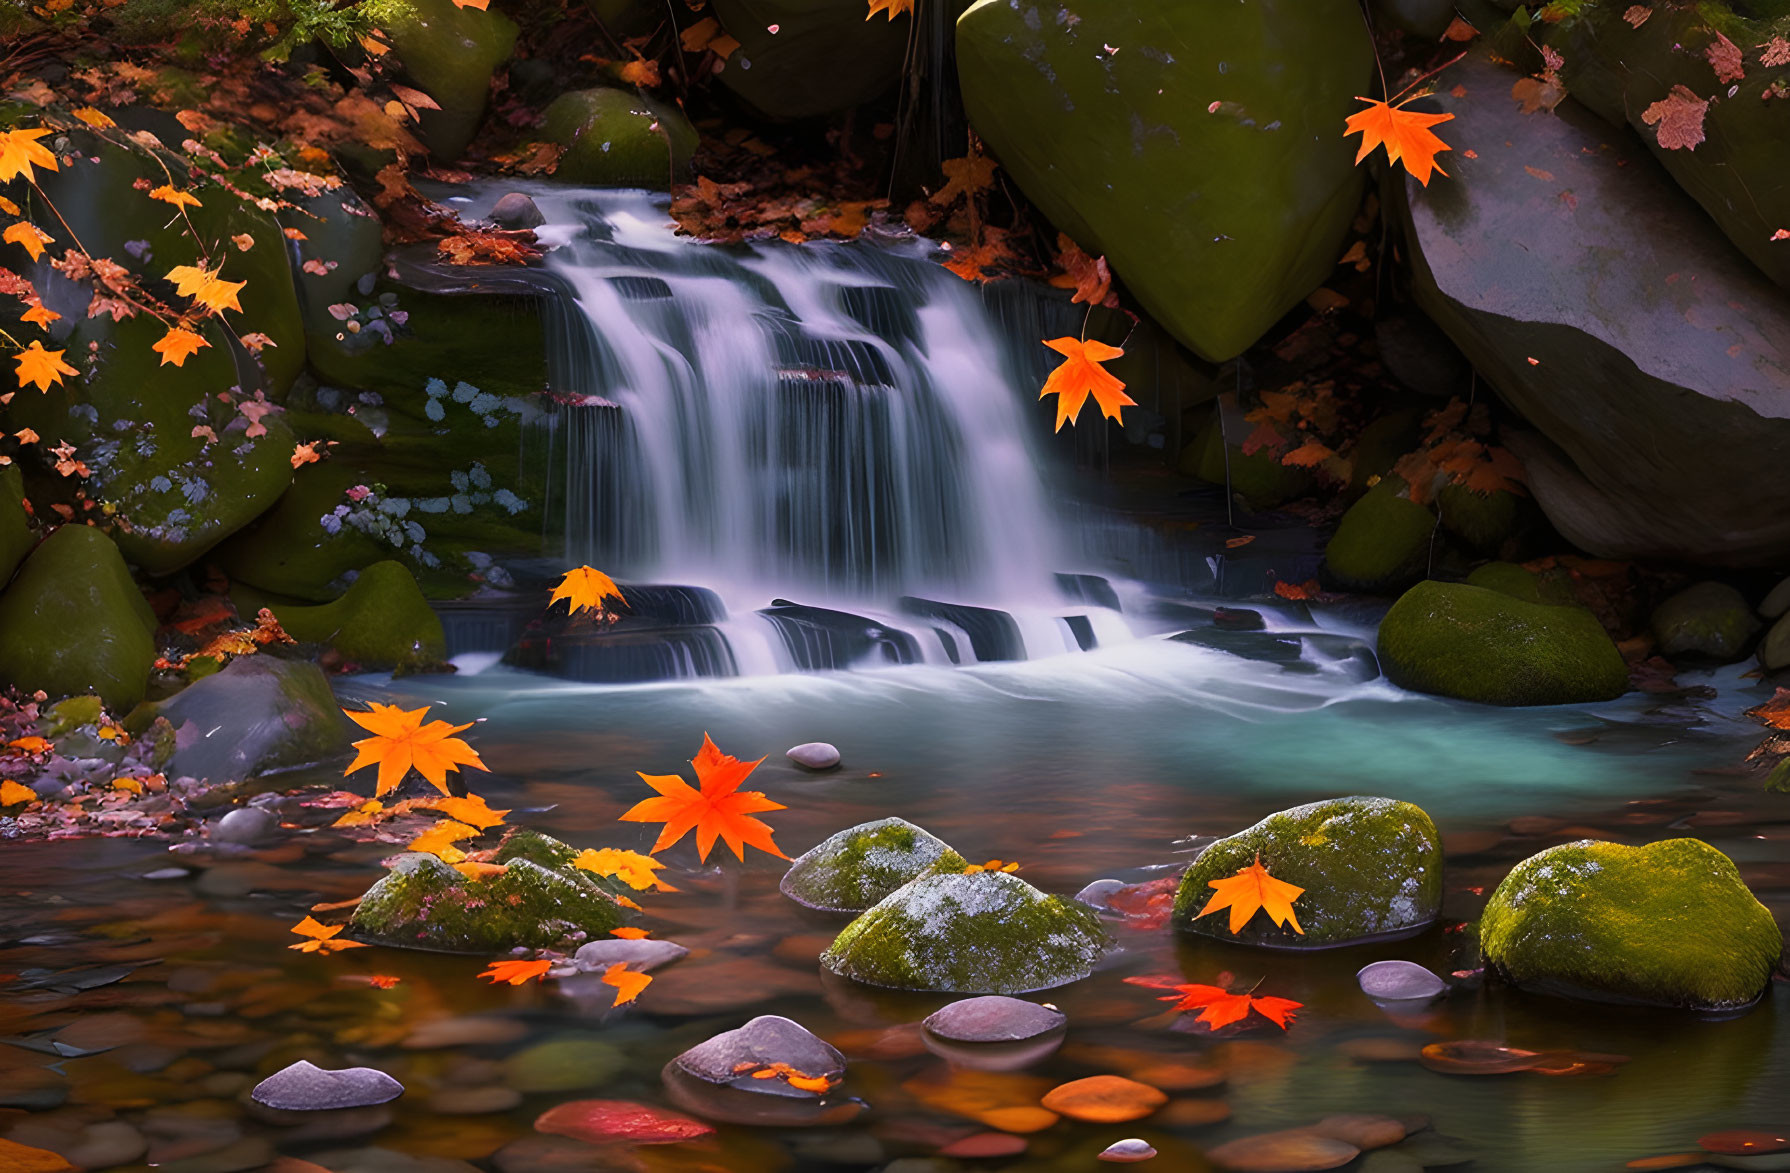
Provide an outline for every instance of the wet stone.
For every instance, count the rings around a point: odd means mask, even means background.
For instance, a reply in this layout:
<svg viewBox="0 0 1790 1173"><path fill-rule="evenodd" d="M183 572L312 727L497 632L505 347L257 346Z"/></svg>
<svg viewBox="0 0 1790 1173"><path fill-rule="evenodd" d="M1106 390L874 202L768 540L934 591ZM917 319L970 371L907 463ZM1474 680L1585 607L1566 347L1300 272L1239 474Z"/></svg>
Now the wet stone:
<svg viewBox="0 0 1790 1173"><path fill-rule="evenodd" d="M505 1062L505 1084L524 1093L566 1091L601 1086L626 1067L626 1059L619 1050L590 1036L570 1036L543 1042L512 1055Z"/></svg>
<svg viewBox="0 0 1790 1173"><path fill-rule="evenodd" d="M1018 1156L1026 1151L1028 1143L1024 1137L1002 1132L985 1132L968 1136L952 1142L939 1150L938 1156L951 1158L982 1159Z"/></svg>
<svg viewBox="0 0 1790 1173"><path fill-rule="evenodd" d="M1129 1138L1113 1143L1097 1155L1099 1160L1118 1163L1131 1163L1149 1160L1157 1155L1157 1150L1143 1139Z"/></svg>
<svg viewBox="0 0 1790 1173"><path fill-rule="evenodd" d="M1309 1173L1338 1168L1351 1162L1360 1152L1355 1146L1342 1141L1297 1130L1290 1130L1240 1138L1209 1150L1207 1155L1218 1166L1233 1173Z"/></svg>
<svg viewBox="0 0 1790 1173"><path fill-rule="evenodd" d="M278 816L265 808L252 806L231 810L219 820L209 825L209 837L215 842L252 846L271 838L279 831L280 824Z"/></svg>
<svg viewBox="0 0 1790 1173"><path fill-rule="evenodd" d="M521 192L510 192L501 197L492 208L488 218L500 227L507 229L532 229L544 223L544 216L530 196Z"/></svg>
<svg viewBox="0 0 1790 1173"><path fill-rule="evenodd" d="M699 1120L655 1106L619 1100L579 1100L557 1105L536 1119L534 1126L537 1131L594 1143L667 1144L696 1139L714 1134L713 1126Z"/></svg>
<svg viewBox="0 0 1790 1173"><path fill-rule="evenodd" d="M1045 1109L1076 1120L1098 1123L1115 1123L1140 1119L1151 1114L1168 1101L1166 1094L1151 1086L1113 1075L1099 1075L1065 1083L1053 1089L1043 1097L1041 1104Z"/></svg>
<svg viewBox="0 0 1790 1173"><path fill-rule="evenodd" d="M1401 960L1387 960L1366 965L1356 974L1361 990L1371 998L1382 1001L1425 1000L1439 996L1447 991L1447 984L1431 971L1414 963Z"/></svg>
<svg viewBox="0 0 1790 1173"><path fill-rule="evenodd" d="M255 1101L268 1107L288 1111L317 1111L371 1106L388 1102L403 1094L403 1085L381 1070L360 1067L332 1070L320 1068L301 1059L257 1084L251 1094Z"/></svg>
<svg viewBox="0 0 1790 1173"><path fill-rule="evenodd" d="M1056 1008L1006 996L992 995L959 1000L942 1008L924 1020L925 1028L940 1037L958 1042L975 1043L1017 1042L1037 1037L1064 1028L1067 1017Z"/></svg>
<svg viewBox="0 0 1790 1173"><path fill-rule="evenodd" d="M690 950L670 941L643 938L634 940L608 939L592 941L580 947L573 958L579 970L586 972L601 972L615 964L626 964L635 971L647 972L683 958Z"/></svg>
<svg viewBox="0 0 1790 1173"><path fill-rule="evenodd" d="M795 746L786 751L786 756L797 765L808 770L817 771L829 770L838 766L841 760L840 751L830 743L816 741Z"/></svg>
<svg viewBox="0 0 1790 1173"><path fill-rule="evenodd" d="M138 1130L123 1120L94 1122L83 1129L77 1143L62 1152L71 1164L88 1169L102 1169L129 1164L144 1155L147 1150L147 1141Z"/></svg>
<svg viewBox="0 0 1790 1173"><path fill-rule="evenodd" d="M781 1064L807 1076L832 1080L842 1077L846 1067L842 1053L791 1019L770 1015L754 1018L738 1029L721 1033L676 1057L672 1066L709 1084L730 1084L741 1089L789 1094L783 1080L741 1078L737 1073Z"/></svg>
<svg viewBox="0 0 1790 1173"><path fill-rule="evenodd" d="M1363 1150L1383 1148L1403 1140L1408 1132L1402 1121L1386 1116L1350 1113L1327 1116L1307 1130L1314 1134L1345 1142Z"/></svg>

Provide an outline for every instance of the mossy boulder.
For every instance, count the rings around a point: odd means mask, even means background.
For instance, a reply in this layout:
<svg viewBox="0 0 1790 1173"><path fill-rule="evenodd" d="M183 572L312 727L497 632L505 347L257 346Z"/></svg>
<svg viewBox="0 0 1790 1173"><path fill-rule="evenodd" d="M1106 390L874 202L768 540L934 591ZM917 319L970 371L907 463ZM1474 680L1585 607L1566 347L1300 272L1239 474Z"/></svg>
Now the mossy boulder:
<svg viewBox="0 0 1790 1173"><path fill-rule="evenodd" d="M330 603L309 606L262 600L250 592L239 591L239 608L246 603L251 610L263 605L271 609L287 633L300 642L327 644L348 660L366 666L391 666L440 662L446 655L446 642L440 620L423 595L410 571L402 563L386 560L364 568L344 595Z"/></svg>
<svg viewBox="0 0 1790 1173"><path fill-rule="evenodd" d="M1418 931L1435 921L1441 905L1443 858L1439 833L1427 813L1410 803L1378 797L1345 797L1310 804L1275 813L1250 828L1209 845L1194 861L1178 887L1172 921L1180 929L1239 943L1284 948L1325 948ZM1198 916L1215 893L1208 883L1235 875L1259 858L1274 877L1306 889L1293 906L1303 936L1258 912L1236 935L1229 932L1228 911Z"/></svg>
<svg viewBox="0 0 1790 1173"><path fill-rule="evenodd" d="M681 110L671 104L645 99L630 91L601 87L562 94L545 109L541 129L543 137L566 148L553 174L558 181L593 185L664 190L687 181L689 162L699 135Z"/></svg>
<svg viewBox="0 0 1790 1173"><path fill-rule="evenodd" d="M1670 657L1688 657L1721 663L1733 663L1745 655L1763 625L1739 591L1725 583L1703 582L1672 595L1655 609L1650 619L1650 626L1661 654Z"/></svg>
<svg viewBox="0 0 1790 1173"><path fill-rule="evenodd" d="M1404 482L1387 477L1365 494L1346 511L1325 550L1324 572L1327 578L1343 589L1363 591L1390 591L1402 589L1425 575L1436 538L1437 520L1429 509L1400 494Z"/></svg>
<svg viewBox="0 0 1790 1173"><path fill-rule="evenodd" d="M314 664L261 654L234 659L221 670L197 681L165 701L130 715L131 728L147 728L157 716L165 718L176 731L175 753L168 765L169 773L223 782L319 762L349 750L349 729L323 672Z"/></svg>
<svg viewBox="0 0 1790 1173"><path fill-rule="evenodd" d="M905 990L992 994L1017 994L1057 987L1090 975L1104 951L1107 940L1093 908L1042 892L1015 875L998 872L925 876L896 890L848 924L820 960L831 971L865 984Z"/></svg>
<svg viewBox="0 0 1790 1173"><path fill-rule="evenodd" d="M1241 446L1252 425L1245 424L1241 414L1221 403L1195 437L1179 454L1178 471L1215 485L1226 486L1232 495L1243 499L1251 509L1271 508L1310 492L1314 483L1309 470L1282 465L1273 455L1259 451L1245 455Z"/></svg>
<svg viewBox="0 0 1790 1173"><path fill-rule="evenodd" d="M855 0L716 0L712 8L726 32L740 43L723 64L717 77L725 86L758 111L775 119L802 119L840 112L876 97L893 87L900 76L913 22L912 16L890 20L879 13L866 20L866 7ZM963 0L942 0L961 12Z"/></svg>
<svg viewBox="0 0 1790 1173"><path fill-rule="evenodd" d="M350 921L351 934L362 940L395 946L465 953L501 953L517 948L569 948L628 923L628 912L607 892L580 874L546 868L526 858L511 859L503 873L472 880L432 855L408 852L362 899Z"/></svg>
<svg viewBox="0 0 1790 1173"><path fill-rule="evenodd" d="M53 532L30 554L0 598L0 682L28 693L40 689L54 696L95 693L114 712L125 712L142 700L155 656L155 620L114 542L94 527L66 524Z"/></svg>
<svg viewBox="0 0 1790 1173"><path fill-rule="evenodd" d="M418 119L418 135L434 155L450 161L458 157L475 135L486 104L492 73L511 55L519 30L514 21L492 9L458 5L452 0L376 0L364 8L373 23L387 36L407 76L440 105L438 110L421 110Z"/></svg>
<svg viewBox="0 0 1790 1173"><path fill-rule="evenodd" d="M1378 654L1389 681L1407 689L1484 703L1515 706L1580 703L1614 699L1628 689L1627 668L1619 651L1596 618L1581 607L1529 603L1481 586L1428 581L1411 588L1390 608L1378 631Z"/></svg>
<svg viewBox="0 0 1790 1173"><path fill-rule="evenodd" d="M1516 534L1525 520L1527 499L1507 490L1481 492L1462 484L1449 483L1437 492L1437 509L1442 529L1457 539L1466 547L1484 556L1497 553L1507 540Z"/></svg>
<svg viewBox="0 0 1790 1173"><path fill-rule="evenodd" d="M1358 6L1348 0L1185 0L1111 0L1081 8L1069 20L1035 4L980 0L957 19L956 46L959 77L969 120L1005 170L1051 222L1093 255L1103 255L1150 315L1204 359L1221 362L1240 353L1329 276L1360 198L1364 173L1353 165L1354 147L1334 131L1356 109L1374 74L1372 44Z"/></svg>
<svg viewBox="0 0 1790 1173"><path fill-rule="evenodd" d="M1520 565L1507 562L1489 562L1473 570L1465 580L1469 585L1491 590L1528 603L1561 606L1578 606L1575 595L1568 584L1551 575L1537 574Z"/></svg>
<svg viewBox="0 0 1790 1173"><path fill-rule="evenodd" d="M947 844L918 826L893 816L842 830L795 859L779 885L784 894L806 907L835 912L862 912L904 885L929 872L961 872L968 862Z"/></svg>
<svg viewBox="0 0 1790 1173"><path fill-rule="evenodd" d="M1552 847L1519 863L1492 894L1479 925L1481 945L1487 965L1518 986L1570 996L1707 1009L1733 1008L1751 1003L1767 988L1783 947L1782 934L1771 913L1754 898L1729 857L1700 840L1680 838L1639 846L1586 840Z"/></svg>
<svg viewBox="0 0 1790 1173"><path fill-rule="evenodd" d="M1790 666L1790 614L1786 614L1776 620L1761 642L1759 657L1762 664L1767 670L1776 671Z"/></svg>
<svg viewBox="0 0 1790 1173"><path fill-rule="evenodd" d="M18 465L10 464L0 469L0 588L4 587L36 542L36 536L30 525L30 516L26 510L22 474Z"/></svg>

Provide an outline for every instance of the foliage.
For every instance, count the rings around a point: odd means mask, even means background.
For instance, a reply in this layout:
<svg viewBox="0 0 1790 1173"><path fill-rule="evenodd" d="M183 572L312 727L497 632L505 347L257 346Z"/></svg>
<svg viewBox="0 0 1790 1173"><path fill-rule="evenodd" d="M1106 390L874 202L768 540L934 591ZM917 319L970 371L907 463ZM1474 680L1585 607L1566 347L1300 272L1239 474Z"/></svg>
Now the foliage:
<svg viewBox="0 0 1790 1173"><path fill-rule="evenodd" d="M664 827L650 851L655 854L671 846L694 829L700 857L705 861L718 836L743 861L745 844L781 858L789 858L772 842L772 828L751 815L786 808L757 791L738 791L739 785L764 759L748 762L721 753L705 732L703 746L692 762L701 790L692 788L678 776L638 775L660 795L642 801L620 816L621 821L664 823Z"/></svg>
<svg viewBox="0 0 1790 1173"><path fill-rule="evenodd" d="M1116 421L1121 419L1121 408L1137 404L1124 391L1125 383L1104 369L1103 363L1123 356L1124 350L1098 341L1085 341L1069 337L1064 337L1042 343L1065 357L1064 361L1048 377L1040 395L1041 400L1053 394L1058 396L1056 430L1060 431L1064 424L1076 420L1089 397L1093 398L1105 417Z"/></svg>
<svg viewBox="0 0 1790 1173"><path fill-rule="evenodd" d="M1221 986L1198 984L1177 984L1170 978L1148 977L1127 977L1124 982L1148 988L1174 991L1160 1000L1174 1003L1177 1011L1188 1012L1198 1009L1203 1012L1196 1018L1214 1031L1245 1019L1253 1010L1286 1030L1302 1004L1291 999L1253 995L1253 990L1233 994Z"/></svg>
<svg viewBox="0 0 1790 1173"><path fill-rule="evenodd" d="M606 614L603 604L606 599L613 598L625 606L626 600L621 591L610 577L588 566L581 566L566 572L550 597L548 607L562 600L567 602L569 614L576 614L583 610L593 611L600 617Z"/></svg>
<svg viewBox="0 0 1790 1173"><path fill-rule="evenodd" d="M1272 877L1257 855L1253 863L1232 876L1208 882L1215 893L1207 904L1196 916L1200 917L1228 908L1230 912L1229 929L1234 935L1243 928L1258 909L1265 910L1276 925L1292 928L1294 932L1304 935L1292 908L1292 902L1305 892L1303 888Z"/></svg>
<svg viewBox="0 0 1790 1173"><path fill-rule="evenodd" d="M292 927L290 931L306 939L288 946L289 949L305 952L331 953L354 948L367 947L361 942L338 938L345 925L325 926L308 915Z"/></svg>
<svg viewBox="0 0 1790 1173"><path fill-rule="evenodd" d="M1346 134L1360 133L1363 137L1355 162L1359 165L1376 147L1384 146L1389 164L1403 163L1410 174L1427 188L1432 172L1448 175L1435 162L1435 154L1452 149L1429 128L1454 118L1452 113L1433 114L1404 109L1404 103L1394 106L1383 100L1356 98L1369 106L1346 119ZM1421 95L1414 95L1403 101L1408 102Z"/></svg>
<svg viewBox="0 0 1790 1173"><path fill-rule="evenodd" d="M408 711L391 704L370 701L367 712L344 710L346 715L374 735L353 743L359 754L344 772L345 776L370 765L379 765L375 796L382 796L396 788L413 767L446 796L446 772L466 766L488 771L471 745L452 735L471 728L471 723L456 726L440 720L422 723L429 706Z"/></svg>

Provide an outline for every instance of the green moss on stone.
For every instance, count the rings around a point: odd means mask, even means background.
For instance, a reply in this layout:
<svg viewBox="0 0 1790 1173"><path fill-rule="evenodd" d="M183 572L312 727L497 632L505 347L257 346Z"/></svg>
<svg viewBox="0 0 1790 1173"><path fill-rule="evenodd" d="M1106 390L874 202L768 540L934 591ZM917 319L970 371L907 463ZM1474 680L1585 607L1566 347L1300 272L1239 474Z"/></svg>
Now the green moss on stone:
<svg viewBox="0 0 1790 1173"><path fill-rule="evenodd" d="M1178 465L1179 471L1212 484L1226 486L1233 495L1242 497L1252 509L1268 509L1303 495L1311 489L1313 481L1308 470L1281 465L1277 459L1263 452L1244 455L1240 446L1244 433L1240 427L1226 429L1220 424L1223 408L1214 412L1194 440L1182 450Z"/></svg>
<svg viewBox="0 0 1790 1173"><path fill-rule="evenodd" d="M669 104L649 100L628 91L612 88L596 88L562 94L544 110L541 132L548 140L567 147L555 170L555 178L563 182L665 190L687 179L689 161L699 136L682 111Z"/></svg>
<svg viewBox="0 0 1790 1173"><path fill-rule="evenodd" d="M841 830L794 860L780 883L784 894L806 906L827 911L862 912L902 886L929 872L960 872L968 862L946 843L912 823L892 817Z"/></svg>
<svg viewBox="0 0 1790 1173"><path fill-rule="evenodd" d="M52 739L60 738L85 726L94 725L100 721L104 707L102 699L94 695L68 697L45 709L39 719L38 731L42 736Z"/></svg>
<svg viewBox="0 0 1790 1173"><path fill-rule="evenodd" d="M1425 574L1435 536L1436 518L1427 508L1399 495L1403 482L1390 477L1380 482L1348 509L1325 550L1325 575L1344 590L1385 591L1402 589Z"/></svg>
<svg viewBox="0 0 1790 1173"><path fill-rule="evenodd" d="M801 119L836 113L869 100L890 89L899 80L913 22L911 18L888 20L882 13L866 21L864 7L855 0L717 0L713 9L726 32L738 40L741 46L726 58L718 80L759 111L775 119ZM964 0L943 0L949 19L964 8Z"/></svg>
<svg viewBox="0 0 1790 1173"><path fill-rule="evenodd" d="M4 587L36 542L36 536L31 528L29 515L25 510L22 472L17 464L10 464L0 469L0 588Z"/></svg>
<svg viewBox="0 0 1790 1173"><path fill-rule="evenodd" d="M308 606L265 601L243 594L250 614L262 604L270 608L288 633L301 642L328 644L347 659L366 666L388 666L440 662L446 655L445 637L439 618L428 604L410 571L401 562L383 561L364 568L344 595L330 603Z"/></svg>
<svg viewBox="0 0 1790 1173"><path fill-rule="evenodd" d="M1426 812L1410 803L1378 797L1347 797L1309 804L1273 814L1251 828L1207 846L1184 875L1173 907L1173 923L1181 929L1240 943L1286 948L1321 948L1421 929L1435 921L1442 899L1442 853L1439 834ZM1229 931L1228 910L1198 917L1215 892L1208 885L1250 866L1258 856L1273 876L1306 889L1293 905L1303 936L1276 924L1260 911L1235 935Z"/></svg>
<svg viewBox="0 0 1790 1173"><path fill-rule="evenodd" d="M458 5L451 0L374 0L362 7L371 22L387 36L407 75L439 105L440 109L420 111L417 134L436 156L448 160L456 159L472 140L484 110L493 71L509 57L519 31L516 24L498 11Z"/></svg>
<svg viewBox="0 0 1790 1173"><path fill-rule="evenodd" d="M1484 555L1494 554L1515 534L1522 519L1526 499L1507 491L1483 493L1459 484L1447 484L1436 494L1441 527L1470 548Z"/></svg>
<svg viewBox="0 0 1790 1173"><path fill-rule="evenodd" d="M1657 607L1651 616L1650 625L1662 654L1669 657L1689 656L1728 664L1743 657L1763 626L1745 599L1735 588L1723 583L1703 582L1692 586L1668 598Z"/></svg>
<svg viewBox="0 0 1790 1173"><path fill-rule="evenodd" d="M627 912L608 894L523 858L512 861L502 874L471 881L432 855L408 853L364 895L349 924L353 934L360 939L397 946L453 952L496 953L518 948L565 948L583 940L600 937L627 922Z"/></svg>
<svg viewBox="0 0 1790 1173"><path fill-rule="evenodd" d="M848 924L820 960L835 973L867 984L909 990L990 994L1017 994L1060 986L1090 975L1107 943L1096 913L1084 904L1045 894L1010 873L937 874L913 881L889 895Z"/></svg>
<svg viewBox="0 0 1790 1173"><path fill-rule="evenodd" d="M1560 606L1577 606L1578 602L1569 585L1555 576L1537 574L1517 564L1505 562L1490 562L1477 568L1464 580L1470 585L1494 591L1527 603Z"/></svg>
<svg viewBox="0 0 1790 1173"><path fill-rule="evenodd" d="M97 529L80 525L63 525L37 546L0 598L0 681L27 693L40 689L54 696L97 694L115 712L125 712L143 698L155 651L153 636L155 620L115 544Z"/></svg>
<svg viewBox="0 0 1790 1173"><path fill-rule="evenodd" d="M1515 984L1555 993L1709 1009L1729 1008L1751 1003L1768 985L1782 949L1782 934L1771 913L1756 900L1727 856L1698 839L1672 839L1640 847L1586 840L1552 847L1519 863L1493 893L1479 925L1484 959Z"/></svg>
<svg viewBox="0 0 1790 1173"><path fill-rule="evenodd" d="M1477 586L1429 581L1416 585L1393 605L1378 630L1378 653L1387 678L1404 689L1500 705L1548 705L1610 700L1628 689L1627 665L1596 618L1583 608L1532 604Z"/></svg>

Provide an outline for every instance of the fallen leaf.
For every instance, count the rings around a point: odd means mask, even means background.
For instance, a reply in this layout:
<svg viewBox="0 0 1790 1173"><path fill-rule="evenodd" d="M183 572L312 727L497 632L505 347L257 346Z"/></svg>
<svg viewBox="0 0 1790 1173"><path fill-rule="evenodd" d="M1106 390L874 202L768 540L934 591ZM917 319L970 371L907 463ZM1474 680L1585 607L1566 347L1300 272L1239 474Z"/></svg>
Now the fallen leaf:
<svg viewBox="0 0 1790 1173"><path fill-rule="evenodd" d="M1772 728L1790 730L1790 688L1778 687L1771 699L1761 704L1745 710L1746 715Z"/></svg>
<svg viewBox="0 0 1790 1173"><path fill-rule="evenodd" d="M1294 583L1283 581L1276 581L1274 587L1274 593L1281 598L1298 601L1310 599L1320 591L1320 582L1316 579L1312 579L1302 583Z"/></svg>
<svg viewBox="0 0 1790 1173"><path fill-rule="evenodd" d="M625 926L609 930L610 936L626 940L636 940L648 938L650 934L649 930L633 926Z"/></svg>
<svg viewBox="0 0 1790 1173"><path fill-rule="evenodd" d="M370 702L367 712L343 711L352 720L375 736L352 743L360 753L344 772L344 776L370 765L377 764L376 798L394 790L413 766L444 795L448 795L446 772L466 766L488 771L475 750L465 741L452 735L473 727L470 723L456 726L437 719L424 726L422 719L429 706L407 712L394 705Z"/></svg>
<svg viewBox="0 0 1790 1173"><path fill-rule="evenodd" d="M465 852L454 845L459 841L475 837L480 833L477 829L450 819L438 821L406 845L406 850L433 855L450 864L461 863L466 857Z"/></svg>
<svg viewBox="0 0 1790 1173"><path fill-rule="evenodd" d="M891 22L898 15L912 12L913 0L869 0L869 10L865 20L872 19L879 11L886 12L887 17Z"/></svg>
<svg viewBox="0 0 1790 1173"><path fill-rule="evenodd" d="M651 984L654 979L650 975L629 970L625 963L616 963L607 967L601 979L602 983L614 987L618 992L613 1005L620 1006L634 1001L645 988Z"/></svg>
<svg viewBox="0 0 1790 1173"><path fill-rule="evenodd" d="M659 793L659 797L643 800L619 817L621 821L665 823L650 852L655 854L673 845L691 830L695 830L699 856L704 862L718 836L743 861L745 844L781 858L789 858L773 843L771 827L751 815L786 808L757 791L738 791L738 787L763 759L747 763L721 752L705 732L703 746L692 762L701 790L690 787L680 776L650 776L639 772L640 778Z"/></svg>
<svg viewBox="0 0 1790 1173"><path fill-rule="evenodd" d="M16 374L20 388L34 384L40 391L47 392L52 385L63 383L63 375L78 375L78 371L61 360L66 350L47 351L40 342L35 340L14 356L17 364Z"/></svg>
<svg viewBox="0 0 1790 1173"><path fill-rule="evenodd" d="M1208 886L1215 890L1215 894L1195 919L1226 908L1230 909L1229 930L1234 935L1244 927L1258 909L1265 910L1276 925L1290 928L1303 935L1291 905L1303 893L1304 889L1273 877L1261 862L1258 853L1253 863L1232 876L1208 882Z"/></svg>
<svg viewBox="0 0 1790 1173"><path fill-rule="evenodd" d="M1647 21L1653 13L1652 9L1646 6L1637 4L1629 7L1623 14L1623 19L1633 27L1637 29Z"/></svg>
<svg viewBox="0 0 1790 1173"><path fill-rule="evenodd" d="M1744 80L1745 74L1743 55L1739 47L1718 31L1714 35L1715 39L1705 49L1705 56L1714 71L1718 81L1724 84L1736 83Z"/></svg>
<svg viewBox="0 0 1790 1173"><path fill-rule="evenodd" d="M612 597L626 606L625 597L610 577L588 566L581 566L566 572L550 597L548 607L563 599L568 602L568 614L575 614L581 610L603 611L603 601Z"/></svg>
<svg viewBox="0 0 1790 1173"><path fill-rule="evenodd" d="M1120 421L1122 407L1137 404L1124 391L1125 383L1104 369L1103 363L1123 356L1124 350L1098 341L1084 341L1065 336L1042 344L1064 356L1064 361L1047 378L1039 398L1058 395L1056 431L1060 431L1064 424L1076 420L1090 394L1106 418Z"/></svg>
<svg viewBox="0 0 1790 1173"><path fill-rule="evenodd" d="M0 782L0 806L11 806L36 802L39 798L34 791L14 780L7 779Z"/></svg>
<svg viewBox="0 0 1790 1173"><path fill-rule="evenodd" d="M231 282L222 280L215 271L209 271L201 266L176 266L166 274L167 279L175 282L177 294L192 298L212 312L222 312L225 308L241 312L241 308L237 295L247 282Z"/></svg>
<svg viewBox="0 0 1790 1173"><path fill-rule="evenodd" d="M21 220L9 226L0 236L4 242L18 244L25 249L33 261L39 259L45 250L44 246L55 239L31 223Z"/></svg>
<svg viewBox="0 0 1790 1173"><path fill-rule="evenodd" d="M295 445L290 461L291 466L296 469L306 464L316 462L321 458L318 449L326 441L314 441Z"/></svg>
<svg viewBox="0 0 1790 1173"><path fill-rule="evenodd" d="M287 947L296 951L330 953L353 948L366 947L364 943L348 940L337 939L345 925L325 926L308 915L297 924L293 926L290 931L308 939Z"/></svg>
<svg viewBox="0 0 1790 1173"><path fill-rule="evenodd" d="M178 368L183 366L185 360L199 349L209 347L210 343L200 335L177 325L170 328L164 336L152 346L152 350L161 355L161 365L173 364Z"/></svg>
<svg viewBox="0 0 1790 1173"><path fill-rule="evenodd" d="M502 824L509 810L493 810L482 796L470 794L464 797L453 796L428 800L428 807L440 812L457 821L477 828L482 831Z"/></svg>
<svg viewBox="0 0 1790 1173"><path fill-rule="evenodd" d="M550 959L534 960L505 960L493 961L478 976L494 984L503 983L519 986L530 980L542 980L554 964Z"/></svg>
<svg viewBox="0 0 1790 1173"><path fill-rule="evenodd" d="M1384 146L1390 165L1403 162L1408 172L1426 188L1432 172L1447 175L1435 162L1435 154L1451 148L1428 128L1455 118L1451 113L1429 114L1392 106L1385 101L1356 97L1369 105L1368 109L1355 113L1346 120L1345 135L1360 133L1363 139L1355 161L1358 166L1376 146Z"/></svg>
<svg viewBox="0 0 1790 1173"><path fill-rule="evenodd" d="M55 155L37 141L53 132L49 128L16 129L0 132L0 184L22 175L28 182L35 183L34 166L41 166L53 172L60 169Z"/></svg>
<svg viewBox="0 0 1790 1173"><path fill-rule="evenodd" d="M1696 94L1683 85L1674 85L1667 98L1652 103L1642 113L1643 122L1651 126L1657 126L1656 139L1662 149L1693 149L1705 139L1704 121L1709 105L1708 100L1698 98Z"/></svg>
<svg viewBox="0 0 1790 1173"><path fill-rule="evenodd" d="M187 192L176 189L170 185L165 184L151 190L149 194L151 198L170 204L178 209L187 206L198 207L202 206L201 201Z"/></svg>
<svg viewBox="0 0 1790 1173"><path fill-rule="evenodd" d="M573 866L600 876L618 878L636 891L643 891L652 888L662 891L676 891L676 889L660 880L654 873L665 865L648 855L611 848L584 850L571 861Z"/></svg>

